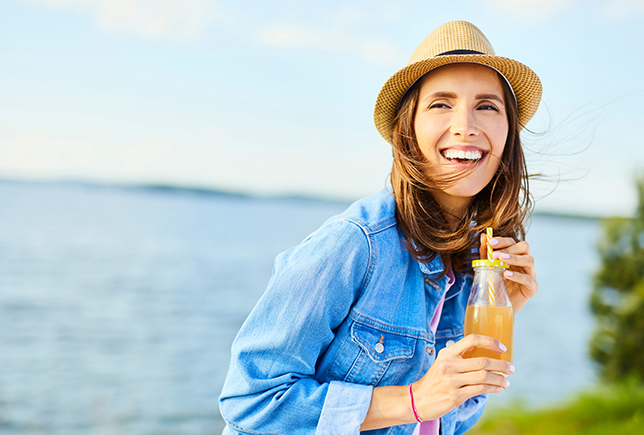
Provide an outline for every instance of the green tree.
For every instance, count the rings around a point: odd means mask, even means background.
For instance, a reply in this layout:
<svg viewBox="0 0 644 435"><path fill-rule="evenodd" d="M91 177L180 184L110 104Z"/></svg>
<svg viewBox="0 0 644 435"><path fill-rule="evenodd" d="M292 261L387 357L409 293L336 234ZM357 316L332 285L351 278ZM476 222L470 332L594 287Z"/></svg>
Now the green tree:
<svg viewBox="0 0 644 435"><path fill-rule="evenodd" d="M603 378L607 380L617 380L634 376L644 381L644 176L637 181L639 202L634 218L610 218L602 220L603 236L598 245L598 250L601 256L601 265L594 277L594 285L590 303L592 311L597 319L597 326L590 345L592 358L601 365Z"/></svg>

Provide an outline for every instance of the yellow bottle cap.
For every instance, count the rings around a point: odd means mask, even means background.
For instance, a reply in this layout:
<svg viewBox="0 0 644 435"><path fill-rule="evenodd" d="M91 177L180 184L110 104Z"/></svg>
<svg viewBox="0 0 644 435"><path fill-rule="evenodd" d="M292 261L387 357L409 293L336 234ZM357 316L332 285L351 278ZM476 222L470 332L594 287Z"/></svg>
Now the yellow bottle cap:
<svg viewBox="0 0 644 435"><path fill-rule="evenodd" d="M477 260L473 260L472 263L472 267L498 267L507 269L510 267L509 264L503 262L499 260L493 260L479 259Z"/></svg>

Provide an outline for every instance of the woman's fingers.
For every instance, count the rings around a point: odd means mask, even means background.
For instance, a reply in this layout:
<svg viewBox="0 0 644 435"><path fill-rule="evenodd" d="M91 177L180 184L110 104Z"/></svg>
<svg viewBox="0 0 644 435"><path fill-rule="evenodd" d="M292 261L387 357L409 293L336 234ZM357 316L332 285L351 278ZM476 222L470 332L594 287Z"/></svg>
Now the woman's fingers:
<svg viewBox="0 0 644 435"><path fill-rule="evenodd" d="M448 358L435 362L436 368L441 375L446 377L454 388L461 388L468 385L487 384L506 388L510 385L505 378L514 372L514 366L507 361L490 358L480 357L478 358Z"/></svg>
<svg viewBox="0 0 644 435"><path fill-rule="evenodd" d="M504 375L508 375L514 371L512 366L508 362L491 358L463 358L463 354L470 350L477 348L487 349L502 354L506 349L499 341L491 337L475 334L471 334L452 345L442 349L434 362L422 378L414 383L415 404L418 411L423 418L428 420L438 418L462 403L469 398L481 394L498 392L508 387L509 383Z"/></svg>
<svg viewBox="0 0 644 435"><path fill-rule="evenodd" d="M497 254L502 254L520 256L530 255L530 248L528 243L524 241L516 242L513 238L495 237L490 240L490 245L493 250L493 254L494 258L504 259L503 257L499 258ZM486 234L481 234L480 244L480 252L481 258L487 258L487 238Z"/></svg>
<svg viewBox="0 0 644 435"><path fill-rule="evenodd" d="M502 249L507 248L511 246L516 245L516 242L511 238L493 237L495 238L490 239L490 245L493 250ZM480 240L480 259L487 259L487 236L485 233L481 233Z"/></svg>
<svg viewBox="0 0 644 435"><path fill-rule="evenodd" d="M493 252L493 258L500 260L508 264L519 267L530 268L534 268L534 258L529 254L510 254L506 252L498 251Z"/></svg>
<svg viewBox="0 0 644 435"><path fill-rule="evenodd" d="M493 257L502 261L510 265L511 269L504 272L504 277L508 280L519 285L522 293L528 299L536 294L538 290L535 268L535 261L530 252L529 246L527 242L520 242L501 251L495 251Z"/></svg>
<svg viewBox="0 0 644 435"><path fill-rule="evenodd" d="M513 247L513 249L525 249L527 244L528 243L522 242L516 242L513 238L507 237L493 237L490 241L490 245L493 250L502 249Z"/></svg>
<svg viewBox="0 0 644 435"><path fill-rule="evenodd" d="M503 273L507 280L518 284L520 289L524 296L528 299L533 296L538 292L538 284L534 275L521 273L511 271L507 271Z"/></svg>
<svg viewBox="0 0 644 435"><path fill-rule="evenodd" d="M515 313L519 311L525 304L528 300L536 294L538 290L537 278L535 268L535 261L530 252L529 244L525 241L521 241L517 243L514 239L507 237L494 237L488 241L493 250L493 258L500 260L510 265L510 269L504 272L504 276L508 281L508 293L512 303ZM481 242L480 251L480 255L482 259L487 259L487 238L486 234L482 233L480 238Z"/></svg>
<svg viewBox="0 0 644 435"><path fill-rule="evenodd" d="M493 252L493 258L503 261L513 267L511 273L506 272L505 277L510 280L522 284L529 284L533 281L536 283L535 261L530 252L529 246L527 242L520 242L505 249ZM533 279L532 281L521 275L528 274ZM525 273L517 273L516 268L521 268L520 270Z"/></svg>
<svg viewBox="0 0 644 435"><path fill-rule="evenodd" d="M459 365L458 370L462 373L485 370L487 371L504 373L509 376L515 371L514 367L509 361L483 357L478 357L474 358L466 358L461 361Z"/></svg>
<svg viewBox="0 0 644 435"><path fill-rule="evenodd" d="M485 370L478 370L480 371L467 372L458 377L459 387L460 388L473 385L489 385L499 387L505 389L509 387L510 383L503 375Z"/></svg>
<svg viewBox="0 0 644 435"><path fill-rule="evenodd" d="M466 353L476 348L481 348L490 350L499 353L504 353L507 349L504 345L494 338L488 336L476 334L470 334L465 337L454 344L441 350L441 353L447 353L451 356L457 356L461 357Z"/></svg>
<svg viewBox="0 0 644 435"><path fill-rule="evenodd" d="M510 265L510 269L505 271L504 272L504 276L507 280L520 285L530 287L530 294L535 294L538 288L536 274L534 264L534 259L529 255L524 258L520 256L512 256L496 255L496 252L494 257Z"/></svg>

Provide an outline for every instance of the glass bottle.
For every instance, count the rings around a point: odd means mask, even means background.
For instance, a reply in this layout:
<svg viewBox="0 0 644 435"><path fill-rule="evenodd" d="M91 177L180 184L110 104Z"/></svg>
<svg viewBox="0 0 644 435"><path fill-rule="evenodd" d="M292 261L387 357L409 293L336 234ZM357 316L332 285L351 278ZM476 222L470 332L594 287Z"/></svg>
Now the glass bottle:
<svg viewBox="0 0 644 435"><path fill-rule="evenodd" d="M513 335L514 324L513 309L507 293L503 272L510 266L498 260L474 260L472 264L474 271L474 277L472 289L467 304L465 319L465 335L476 334L494 337L507 347L507 351L501 354L485 349L478 348L464 354L464 358L481 357L486 357L505 360L511 362L513 357Z"/></svg>

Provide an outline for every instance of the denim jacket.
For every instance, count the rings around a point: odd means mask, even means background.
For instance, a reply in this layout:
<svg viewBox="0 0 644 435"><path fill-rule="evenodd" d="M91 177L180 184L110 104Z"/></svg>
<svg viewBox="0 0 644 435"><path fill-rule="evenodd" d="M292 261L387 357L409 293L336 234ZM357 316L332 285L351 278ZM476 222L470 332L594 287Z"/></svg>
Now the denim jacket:
<svg viewBox="0 0 644 435"><path fill-rule="evenodd" d="M436 335L431 332L429 325L438 304L444 294L448 276L441 276L443 265L439 255L430 263L418 263L404 248L403 235L395 217L395 202L391 192L385 190L354 203L342 214L332 218L299 245L279 255L267 289L240 330L233 344L230 367L220 398L220 410L227 424L222 434L357 434L369 408L373 386L407 385L421 378L428 370L441 349L463 337L464 315L472 279L470 274L455 274L456 281L447 292ZM473 397L441 418L441 435L462 434L472 427L482 414L486 396ZM415 423L366 432L374 434L412 434Z"/></svg>

